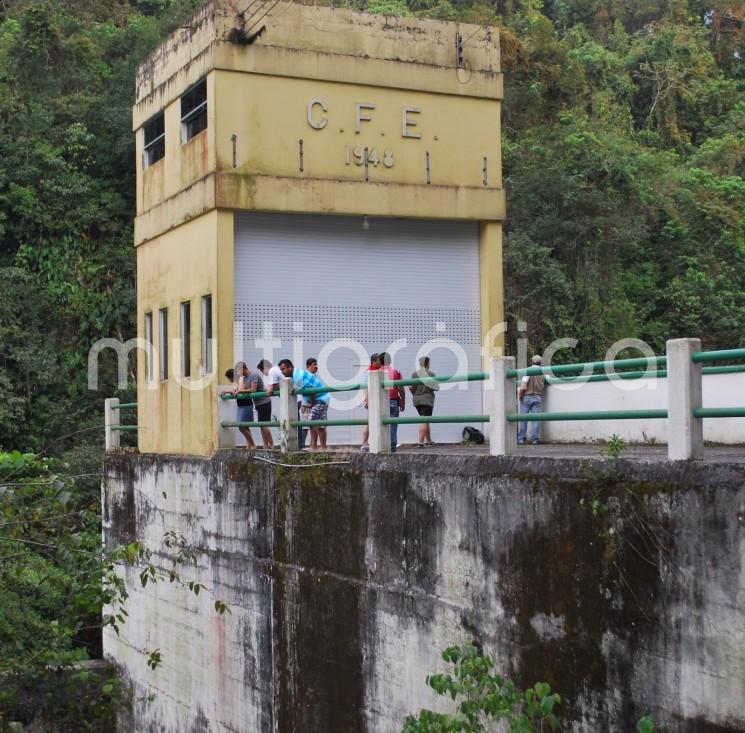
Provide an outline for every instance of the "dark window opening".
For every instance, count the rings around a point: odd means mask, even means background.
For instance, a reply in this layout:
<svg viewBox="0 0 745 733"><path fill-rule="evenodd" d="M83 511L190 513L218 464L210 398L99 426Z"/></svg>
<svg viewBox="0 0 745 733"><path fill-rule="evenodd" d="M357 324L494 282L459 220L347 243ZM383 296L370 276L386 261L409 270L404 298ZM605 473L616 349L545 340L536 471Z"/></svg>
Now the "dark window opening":
<svg viewBox="0 0 745 733"><path fill-rule="evenodd" d="M205 375L213 372L213 351L212 310L212 295L202 296L202 370Z"/></svg>
<svg viewBox="0 0 745 733"><path fill-rule="evenodd" d="M182 143L186 142L207 128L207 89L206 80L202 80L188 91L181 97L181 121Z"/></svg>
<svg viewBox="0 0 745 733"><path fill-rule="evenodd" d="M144 336L146 344L146 379L149 384L153 381L153 316L152 312L148 312L145 314L144 325Z"/></svg>
<svg viewBox="0 0 745 733"><path fill-rule="evenodd" d="M181 361L182 375L185 377L191 377L191 317L190 302L185 302L181 304Z"/></svg>
<svg viewBox="0 0 745 733"><path fill-rule="evenodd" d="M168 324L168 308L159 309L159 373L161 381L168 379L169 361Z"/></svg>
<svg viewBox="0 0 745 733"><path fill-rule="evenodd" d="M165 156L165 134L164 115L162 112L144 125L144 168L147 168Z"/></svg>

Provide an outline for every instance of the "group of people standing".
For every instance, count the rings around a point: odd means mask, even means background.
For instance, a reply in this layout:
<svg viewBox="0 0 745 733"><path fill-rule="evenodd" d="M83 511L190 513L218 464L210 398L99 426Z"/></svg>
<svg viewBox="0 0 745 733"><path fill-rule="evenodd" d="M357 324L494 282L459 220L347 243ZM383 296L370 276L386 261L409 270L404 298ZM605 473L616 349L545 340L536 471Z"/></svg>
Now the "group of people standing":
<svg viewBox="0 0 745 733"><path fill-rule="evenodd" d="M295 367L289 359L281 359L275 367L269 360L262 359L252 372L243 361L237 363L234 369L229 369L224 376L236 384L231 391L223 393L235 395L237 403L237 422L271 422L271 398L283 378L291 378L296 389L322 388L326 386L317 375L318 369L317 358L308 358L305 369ZM426 382L410 386L414 407L421 416L432 416L435 394L440 384L434 380L435 374L429 369L430 357L422 357L419 361L419 369L412 374L412 378L426 379ZM304 421L322 421L327 419L330 396L328 392L319 392L311 395L303 395L298 404L300 419ZM403 380L401 372L392 365L390 353L373 354L363 381L366 388L369 372L377 370L383 370L387 381ZM402 386L388 388L390 413L391 417L398 417L406 408L406 393ZM311 450L325 449L327 445L327 431L325 426L310 426ZM429 424L422 424L419 428L418 447L433 445ZM270 449L275 447L270 427L260 427L263 448ZM245 438L248 448L257 448L250 427L243 426L238 428ZM398 425L394 424L390 426L392 453L398 448ZM361 450L368 450L369 427L364 426ZM307 430L299 428L299 445L301 449L305 447ZM365 408L368 408L368 392L365 387L363 391Z"/></svg>
<svg viewBox="0 0 745 733"><path fill-rule="evenodd" d="M423 379L427 382L410 386L414 407L421 416L432 416L435 392L439 389L439 383L434 380L435 374L429 369L430 357L421 357L419 361L419 369L412 374L412 378ZM401 372L392 365L390 355L386 352L372 354L370 358L370 365L364 378L364 384L367 385L369 372L379 370L384 372L386 381L393 381L404 380ZM405 389L401 386L394 386L389 388L389 408L391 417L399 417L401 412L405 411L406 399ZM419 429L419 439L417 445L422 448L433 444L428 423L422 423ZM395 453L398 446L398 425L393 423L390 427L391 451ZM368 451L369 428L366 424L363 431L361 450ZM368 409L368 396L366 388L363 392L365 409Z"/></svg>
<svg viewBox="0 0 745 733"><path fill-rule="evenodd" d="M296 368L289 359L281 359L275 367L269 360L263 359L257 364L255 371L251 371L244 362L238 362L234 369L226 370L225 377L236 384L231 391L223 393L235 395L237 403L237 422L254 422L254 409L257 422L271 422L271 398L278 389L282 378L291 378L296 389L322 388L325 386L317 376L318 366L317 359L309 357L306 361L306 369ZM299 404L299 414L302 420L327 420L329 392L320 392L312 395L304 395ZM312 450L326 448L326 427L319 426L310 428ZM264 426L260 428L263 448L268 449L275 447L270 427ZM238 428L246 439L247 448L257 448L250 427L242 426ZM300 448L304 447L307 431L303 428L299 428Z"/></svg>
<svg viewBox="0 0 745 733"><path fill-rule="evenodd" d="M269 360L262 359L252 372L243 361L226 372L226 377L235 384L232 391L237 401L237 422L254 422L271 422L271 398L283 378L291 378L296 389L321 389L326 386L317 375L318 363L316 358L308 358L305 369L295 367L289 359L281 359L275 367ZM433 414L436 393L440 385L430 367L430 357L424 356L419 359L419 368L411 376L422 381L409 387L414 406L420 416L427 417ZM545 382L543 375L524 376L519 387L520 414L527 414L541 411ZM304 421L323 421L327 419L330 396L328 392L321 391L311 395L303 395L298 404L300 418ZM392 365L390 353L373 353L363 380L364 407L368 409L368 378L370 372L381 369L387 382L403 380L401 372ZM403 386L388 387L390 417L398 417L406 408L406 393ZM311 426L309 430L311 438L310 450L324 450L327 445L327 431L325 426ZM420 423L417 446L424 447L433 445L429 423ZM260 428L263 448L270 449L274 447L271 429L265 426ZM243 426L238 428L245 438L248 448L257 448L250 427ZM390 427L391 451L396 452L398 445L398 425L393 423ZM530 440L533 445L539 443L540 423L533 420ZM518 432L518 444L525 444L527 437L527 422L520 422ZM307 429L298 427L299 448L305 448ZM369 427L364 425L361 450L368 451ZM536 355L531 360L533 366L541 366L541 357Z"/></svg>

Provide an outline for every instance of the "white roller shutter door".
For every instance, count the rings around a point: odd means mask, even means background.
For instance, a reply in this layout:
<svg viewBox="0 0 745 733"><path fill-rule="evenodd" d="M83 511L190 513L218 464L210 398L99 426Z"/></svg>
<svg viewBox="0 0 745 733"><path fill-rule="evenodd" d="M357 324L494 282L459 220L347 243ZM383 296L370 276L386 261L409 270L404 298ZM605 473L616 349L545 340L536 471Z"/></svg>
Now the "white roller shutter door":
<svg viewBox="0 0 745 733"><path fill-rule="evenodd" d="M372 352L392 351L394 364L407 378L416 368L418 353L431 356L431 369L438 375L481 370L478 224L457 222L389 219L369 219L369 229L363 228L363 217L238 213L235 218L235 290L236 356L253 366L265 355L275 363L285 356L302 368L310 355L319 358L319 375L326 384L360 381ZM435 401L435 415L483 413L481 383L443 385ZM359 393L333 395L329 418L365 417ZM435 442L459 441L463 425L434 425L431 432ZM358 443L362 428L330 428L329 443ZM399 427L399 442L416 442L417 425ZM275 343L270 354L259 342L269 334ZM407 389L406 415L417 414Z"/></svg>

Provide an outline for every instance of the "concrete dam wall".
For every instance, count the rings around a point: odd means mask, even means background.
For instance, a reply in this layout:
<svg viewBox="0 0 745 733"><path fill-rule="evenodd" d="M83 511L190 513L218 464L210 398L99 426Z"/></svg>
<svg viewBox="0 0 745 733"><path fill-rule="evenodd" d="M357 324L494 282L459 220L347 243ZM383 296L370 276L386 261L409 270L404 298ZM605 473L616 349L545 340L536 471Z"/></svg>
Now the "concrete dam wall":
<svg viewBox="0 0 745 733"><path fill-rule="evenodd" d="M120 636L107 630L105 653L133 684L133 707L121 720L121 732L156 733L398 733L406 715L423 708L453 709L425 686L426 675L446 669L439 655L450 644L475 640L497 659L497 669L523 687L545 679L562 697L563 730L588 733L636 731L636 720L649 712L672 732L715 733L745 731L745 587L743 529L745 521L745 465L436 455L334 456L343 464L277 468L237 450L205 458L114 453L106 458L103 494L104 536L108 547L140 539L152 552L152 562L167 572L173 565L174 548L163 543L166 531L176 532L196 554L196 566L179 565L180 577L206 585L199 595L166 580L142 588L137 567L123 570L131 592ZM149 670L144 652L159 649L163 664ZM230 613L215 613L215 597L229 603ZM303 455L290 459L305 462L323 457Z"/></svg>

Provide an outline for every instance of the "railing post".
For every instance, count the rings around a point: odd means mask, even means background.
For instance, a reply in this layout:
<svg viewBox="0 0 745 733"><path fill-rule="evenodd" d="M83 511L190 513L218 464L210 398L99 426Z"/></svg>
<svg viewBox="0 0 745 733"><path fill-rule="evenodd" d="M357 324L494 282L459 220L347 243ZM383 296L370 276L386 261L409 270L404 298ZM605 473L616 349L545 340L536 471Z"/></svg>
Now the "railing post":
<svg viewBox="0 0 745 733"><path fill-rule="evenodd" d="M703 458L703 421L693 416L693 410L702 406L702 386L701 365L692 361L693 353L701 350L701 339L675 339L666 342L667 363L668 454L669 460L699 460Z"/></svg>
<svg viewBox="0 0 745 733"><path fill-rule="evenodd" d="M235 399L223 399L221 395L223 391L229 391L232 385L218 386L218 444L219 449L232 448L236 448L235 428L230 428L222 427L221 423L224 421L231 421L235 420L236 403Z"/></svg>
<svg viewBox="0 0 745 733"><path fill-rule="evenodd" d="M105 450L110 450L115 449L120 447L120 431L112 428L120 425L120 411L118 407L120 403L119 398L109 398L105 400Z"/></svg>
<svg viewBox="0 0 745 733"><path fill-rule="evenodd" d="M507 376L507 371L515 368L515 357L492 357L489 361L489 378L486 391L489 419L489 449L490 455L497 456L515 453L517 444L516 437L516 424L507 421L507 414L517 413L517 404L515 380Z"/></svg>
<svg viewBox="0 0 745 733"><path fill-rule="evenodd" d="M299 450L298 432L298 428L292 425L291 421L298 420L298 409L297 396L293 394L293 380L290 378L283 378L280 382L279 411L279 427L280 449L285 453Z"/></svg>
<svg viewBox="0 0 745 733"><path fill-rule="evenodd" d="M382 418L390 416L389 389L382 386L386 373L382 370L368 371L368 410L369 432L369 453L391 453L390 425L384 424Z"/></svg>

